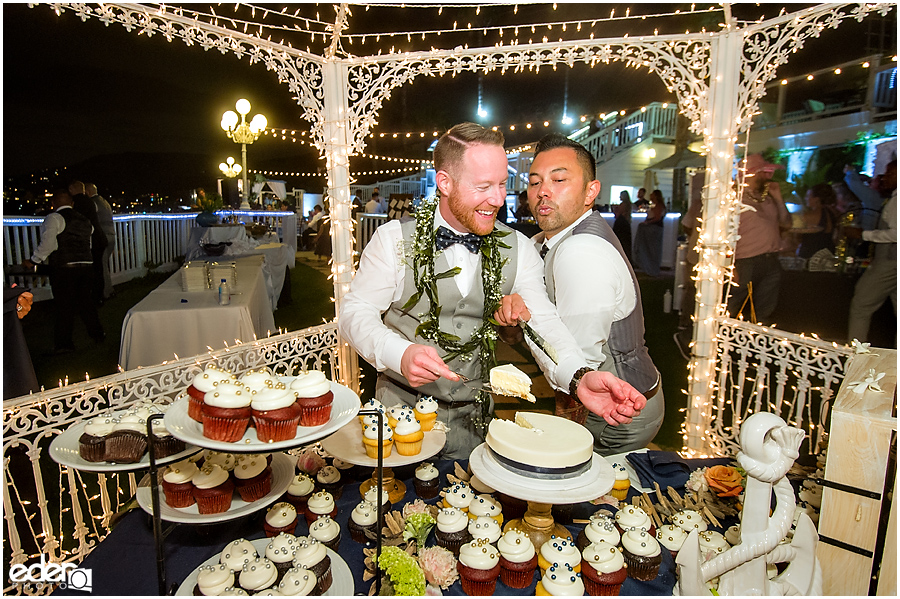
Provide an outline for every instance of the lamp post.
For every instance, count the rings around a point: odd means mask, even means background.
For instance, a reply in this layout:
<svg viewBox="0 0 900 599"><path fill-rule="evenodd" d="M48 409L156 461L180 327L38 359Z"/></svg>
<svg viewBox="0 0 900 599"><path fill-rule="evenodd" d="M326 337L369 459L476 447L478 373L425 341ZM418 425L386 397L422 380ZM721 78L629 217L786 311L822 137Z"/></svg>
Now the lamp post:
<svg viewBox="0 0 900 599"><path fill-rule="evenodd" d="M234 158L228 157L225 163L220 163L219 167L225 176L230 178L236 176L242 172L242 166L239 164L235 164Z"/></svg>
<svg viewBox="0 0 900 599"><path fill-rule="evenodd" d="M249 210L249 188L246 163L246 146L253 143L267 126L267 118L261 114L255 115L249 124L245 121L245 117L250 111L251 106L249 101L245 99L239 99L236 103L236 108L241 117L238 123L238 115L233 111L227 111L222 115L221 127L234 142L242 145L242 153L243 189L241 210Z"/></svg>

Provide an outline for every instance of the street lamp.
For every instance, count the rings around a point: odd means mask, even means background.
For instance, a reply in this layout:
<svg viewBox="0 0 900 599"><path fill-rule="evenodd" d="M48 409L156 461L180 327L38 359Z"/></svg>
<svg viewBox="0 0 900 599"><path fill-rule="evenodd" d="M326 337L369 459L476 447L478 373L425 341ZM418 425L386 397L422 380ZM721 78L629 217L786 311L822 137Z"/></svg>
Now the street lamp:
<svg viewBox="0 0 900 599"><path fill-rule="evenodd" d="M240 164L235 164L234 158L228 157L225 163L220 163L219 167L223 174L227 177L234 177L241 173L243 169Z"/></svg>
<svg viewBox="0 0 900 599"><path fill-rule="evenodd" d="M236 103L236 108L240 116L240 123L238 123L238 115L233 111L227 111L222 115L221 127L234 142L242 145L242 153L243 189L241 209L246 210L250 209L249 200L249 190L246 163L246 146L253 143L267 126L267 118L261 114L255 115L249 124L245 122L245 117L250 111L251 106L249 101L245 99L239 99Z"/></svg>

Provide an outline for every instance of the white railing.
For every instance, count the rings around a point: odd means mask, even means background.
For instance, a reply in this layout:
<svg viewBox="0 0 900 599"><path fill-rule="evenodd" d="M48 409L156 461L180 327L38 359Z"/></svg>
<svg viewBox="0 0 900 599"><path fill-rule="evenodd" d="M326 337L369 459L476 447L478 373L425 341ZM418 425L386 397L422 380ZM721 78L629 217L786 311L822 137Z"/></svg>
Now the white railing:
<svg viewBox="0 0 900 599"><path fill-rule="evenodd" d="M717 346L718 350L715 386L707 396L711 410L706 432L709 453L731 457L740 447L738 436L740 425L750 414L765 411L779 415L790 425L806 431L805 450L809 455L817 455L827 427L831 403L843 381L848 361L853 354L853 348L725 317L718 324ZM695 421L689 412L688 422Z"/></svg>
<svg viewBox="0 0 900 599"><path fill-rule="evenodd" d="M196 226L196 214L142 214L138 215L115 215L113 219L116 232L116 242L110 261L110 272L113 284L117 284L146 275L151 268L164 264L175 263L178 258L185 255L191 228ZM30 257L40 241L40 227L43 217L4 217L4 266L18 265L25 259ZM297 230L297 216L292 213L261 211L235 212L219 211L220 217L236 217L246 223L261 223L278 232L280 238L296 250ZM32 288L37 301L51 298L48 277L28 275L9 278L9 282Z"/></svg>
<svg viewBox="0 0 900 599"><path fill-rule="evenodd" d="M333 322L308 329L267 338L148 368L142 368L5 401L3 413L3 500L5 524L4 555L8 556L7 569L15 564L35 563L43 556L52 563L80 562L109 531L110 520L135 494L138 481L134 473L83 473L57 464L46 455L51 440L74 424L106 412L124 409L141 400L170 402L189 385L194 375L211 362L238 375L265 366L278 374L292 374L304 369L319 369L338 382L347 380L343 365L339 364L337 325ZM7 586L3 594L28 592L22 588Z"/></svg>
<svg viewBox="0 0 900 599"><path fill-rule="evenodd" d="M356 251L361 253L371 238L378 227L387 222L387 215L381 214L375 214L359 213L356 228Z"/></svg>
<svg viewBox="0 0 900 599"><path fill-rule="evenodd" d="M675 104L653 103L619 119L592 134L583 134L572 138L586 147L593 155L598 164L608 161L617 153L650 138L673 141L675 137L678 109Z"/></svg>

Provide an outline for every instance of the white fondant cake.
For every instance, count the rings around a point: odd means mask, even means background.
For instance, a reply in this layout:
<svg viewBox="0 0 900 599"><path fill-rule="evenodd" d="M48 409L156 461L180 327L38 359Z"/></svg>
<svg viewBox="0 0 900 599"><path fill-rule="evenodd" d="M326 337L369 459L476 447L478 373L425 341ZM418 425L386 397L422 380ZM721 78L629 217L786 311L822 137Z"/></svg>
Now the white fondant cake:
<svg viewBox="0 0 900 599"><path fill-rule="evenodd" d="M492 389L496 393L513 397L519 397L533 403L537 400L530 392L532 381L526 374L512 364L506 364L491 369L490 374L490 385Z"/></svg>
<svg viewBox="0 0 900 599"><path fill-rule="evenodd" d="M487 446L497 455L516 463L541 468L557 469L575 467L591 462L593 451L593 436L584 426L564 418L545 414L526 412L517 412L515 422L495 419L490 422L486 439Z"/></svg>

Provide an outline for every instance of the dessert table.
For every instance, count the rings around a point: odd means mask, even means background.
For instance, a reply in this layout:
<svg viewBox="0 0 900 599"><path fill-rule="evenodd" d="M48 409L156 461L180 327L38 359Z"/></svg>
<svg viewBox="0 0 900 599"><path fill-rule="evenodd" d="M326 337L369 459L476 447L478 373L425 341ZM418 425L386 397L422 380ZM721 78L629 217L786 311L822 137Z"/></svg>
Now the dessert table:
<svg viewBox="0 0 900 599"><path fill-rule="evenodd" d="M206 353L208 346L218 350L225 343L233 345L236 339L246 342L256 337L260 338L275 330L272 302L268 292L263 268L264 255L255 255L236 259L237 286L231 292L231 305L219 305L217 290L183 292L179 270L140 302L130 309L123 322L119 361L123 369L130 370L140 366L152 366L174 358L176 353L181 358Z"/></svg>
<svg viewBox="0 0 900 599"><path fill-rule="evenodd" d="M92 570L93 595L156 595L157 591L155 548L150 517L139 508L127 514L79 566ZM265 509L255 514L223 523L197 526L179 525L171 532L165 542L167 582L169 587L177 587L198 566L211 557L221 552L228 543L241 537L251 540L265 537L262 525ZM338 513L335 519L341 527L341 539L338 552L352 572L355 594L366 594L373 581L363 582L363 545L351 539L347 525L350 514L360 500L358 480L344 484L342 496L336 501ZM675 582L675 566L669 551L663 551L659 575L653 581L643 582L628 577L621 588L620 595L671 595ZM417 498L412 478L416 465L394 468L396 477L406 482L407 492L403 500L395 504L392 509L401 509L402 505ZM527 589L511 589L498 580L495 595L534 595L539 573ZM571 518L585 519L602 507L613 508L582 503L572 506ZM443 487L447 486L447 473L453 473L453 461L436 461ZM295 531L296 536L310 534L305 519L301 516ZM448 595L464 595L458 580L443 594ZM566 524L576 537L585 524ZM83 592L57 589L55 595L79 595ZM435 505L442 499L438 496L425 502ZM426 546L434 544L433 531ZM371 470L364 469L364 477L371 475ZM637 491L632 488L628 499ZM458 461L465 468L466 461Z"/></svg>

